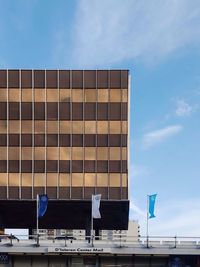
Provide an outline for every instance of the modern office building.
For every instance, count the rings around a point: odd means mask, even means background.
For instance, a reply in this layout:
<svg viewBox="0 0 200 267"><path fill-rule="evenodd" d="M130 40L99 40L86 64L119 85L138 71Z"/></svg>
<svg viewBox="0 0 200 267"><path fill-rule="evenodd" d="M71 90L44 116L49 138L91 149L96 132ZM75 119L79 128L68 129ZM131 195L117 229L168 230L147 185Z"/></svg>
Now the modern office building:
<svg viewBox="0 0 200 267"><path fill-rule="evenodd" d="M98 229L126 229L128 225L128 212L129 208L128 193L128 115L129 75L128 70L0 70L0 223L1 227L14 228L35 228L36 220L36 194L48 194L49 200L48 210L44 217L40 219L40 228L88 229L90 224L91 204L91 194L102 194L101 209L102 218L95 221L94 226Z"/></svg>

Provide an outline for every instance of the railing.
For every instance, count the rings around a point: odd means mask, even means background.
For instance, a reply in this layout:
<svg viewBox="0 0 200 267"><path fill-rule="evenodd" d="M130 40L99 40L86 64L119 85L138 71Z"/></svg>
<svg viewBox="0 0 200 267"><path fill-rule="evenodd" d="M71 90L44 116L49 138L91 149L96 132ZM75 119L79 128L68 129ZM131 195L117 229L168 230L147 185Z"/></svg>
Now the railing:
<svg viewBox="0 0 200 267"><path fill-rule="evenodd" d="M107 235L99 236L74 236L64 235L60 236L48 235L19 235L15 236L11 234L12 235L0 235L0 246L17 246L21 247L29 245L36 247L42 246L49 247L56 247L60 246L69 247L94 247L117 248L167 248L176 249L187 248L200 249L200 237L182 237L176 236L172 237L166 236L148 236L150 237L142 236L126 236L119 234L115 234L111 237L107 237Z"/></svg>

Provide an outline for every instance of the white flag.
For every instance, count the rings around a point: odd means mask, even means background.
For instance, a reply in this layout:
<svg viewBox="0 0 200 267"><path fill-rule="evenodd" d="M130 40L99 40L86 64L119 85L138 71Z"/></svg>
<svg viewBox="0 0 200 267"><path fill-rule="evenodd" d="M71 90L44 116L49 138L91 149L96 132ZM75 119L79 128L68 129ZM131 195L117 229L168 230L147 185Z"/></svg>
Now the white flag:
<svg viewBox="0 0 200 267"><path fill-rule="evenodd" d="M97 219L101 218L101 215L99 210L101 197L101 194L97 194L99 195L92 195L92 217Z"/></svg>

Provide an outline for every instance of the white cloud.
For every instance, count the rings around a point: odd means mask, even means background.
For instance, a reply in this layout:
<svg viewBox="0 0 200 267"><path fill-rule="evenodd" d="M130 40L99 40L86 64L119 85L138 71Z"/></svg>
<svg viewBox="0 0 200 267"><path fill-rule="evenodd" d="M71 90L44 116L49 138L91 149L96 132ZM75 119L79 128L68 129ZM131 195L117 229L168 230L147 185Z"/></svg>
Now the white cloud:
<svg viewBox="0 0 200 267"><path fill-rule="evenodd" d="M140 218L140 219L145 220L146 216L146 211L143 210L136 205L134 204L134 200L131 200L130 203L130 215L131 219L135 219L136 220Z"/></svg>
<svg viewBox="0 0 200 267"><path fill-rule="evenodd" d="M176 108L175 112L178 117L186 117L191 115L191 114L195 109L195 107L193 107L183 99L179 99L178 101L177 99Z"/></svg>
<svg viewBox="0 0 200 267"><path fill-rule="evenodd" d="M74 46L72 52L72 63L81 67L109 66L114 63L120 62L127 59L141 59L146 61L155 62L188 45L199 45L200 41L199 29L200 19L200 6L198 0L189 1L187 0L168 0L164 1L158 0L147 1L143 0L100 0L79 0L77 9L73 32L73 40Z"/></svg>
<svg viewBox="0 0 200 267"><path fill-rule="evenodd" d="M171 137L177 134L182 130L182 126L178 125L171 125L173 126L168 126L164 128L150 132L146 134L143 136L142 145L143 149L147 149L157 144L162 142Z"/></svg>

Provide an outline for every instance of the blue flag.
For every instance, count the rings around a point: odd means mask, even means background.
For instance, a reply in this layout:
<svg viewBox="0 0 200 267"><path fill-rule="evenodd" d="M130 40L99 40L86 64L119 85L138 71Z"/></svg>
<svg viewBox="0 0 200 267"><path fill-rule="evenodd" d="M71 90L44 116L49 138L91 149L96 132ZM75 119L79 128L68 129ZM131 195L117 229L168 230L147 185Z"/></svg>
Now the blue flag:
<svg viewBox="0 0 200 267"><path fill-rule="evenodd" d="M41 217L43 217L47 209L48 203L48 196L46 195L39 195L38 206L38 218Z"/></svg>
<svg viewBox="0 0 200 267"><path fill-rule="evenodd" d="M155 202L157 194L155 194L147 196L149 197L149 219L153 218L156 216L154 214Z"/></svg>

